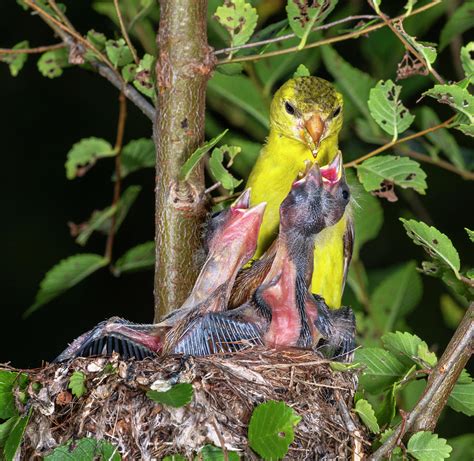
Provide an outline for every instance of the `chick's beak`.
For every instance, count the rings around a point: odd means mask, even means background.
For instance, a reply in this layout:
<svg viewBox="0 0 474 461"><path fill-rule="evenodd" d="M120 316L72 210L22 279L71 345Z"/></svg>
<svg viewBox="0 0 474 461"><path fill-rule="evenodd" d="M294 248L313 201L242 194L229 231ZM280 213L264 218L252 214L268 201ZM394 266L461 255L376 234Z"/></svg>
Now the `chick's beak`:
<svg viewBox="0 0 474 461"><path fill-rule="evenodd" d="M325 130L325 123L322 119L319 114L315 113L309 119L305 121L304 126L306 130L309 134L314 143L315 147L313 151L313 155L315 158L317 154L316 150L319 146L320 141L323 134Z"/></svg>

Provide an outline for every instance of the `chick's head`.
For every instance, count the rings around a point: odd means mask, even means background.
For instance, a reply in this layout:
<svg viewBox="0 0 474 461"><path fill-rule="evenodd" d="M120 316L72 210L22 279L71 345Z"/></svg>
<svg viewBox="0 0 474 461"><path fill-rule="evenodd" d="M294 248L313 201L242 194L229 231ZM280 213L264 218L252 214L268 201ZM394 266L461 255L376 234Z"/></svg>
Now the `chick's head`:
<svg viewBox="0 0 474 461"><path fill-rule="evenodd" d="M333 137L337 137L342 126L343 116L343 100L342 96L331 83L321 78L312 76L292 78L282 85L275 94L271 104L270 117L271 128L280 135L288 137L303 143L312 151L317 161L317 154L321 144Z"/></svg>

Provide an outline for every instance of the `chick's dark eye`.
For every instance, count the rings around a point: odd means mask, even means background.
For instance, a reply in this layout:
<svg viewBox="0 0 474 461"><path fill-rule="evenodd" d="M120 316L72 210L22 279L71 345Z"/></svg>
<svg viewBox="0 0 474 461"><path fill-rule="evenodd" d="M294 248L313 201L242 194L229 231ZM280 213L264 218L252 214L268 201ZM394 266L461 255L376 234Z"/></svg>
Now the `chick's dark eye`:
<svg viewBox="0 0 474 461"><path fill-rule="evenodd" d="M293 115L295 114L295 109L293 105L286 101L285 104L285 110L286 110L288 114Z"/></svg>
<svg viewBox="0 0 474 461"><path fill-rule="evenodd" d="M348 200L350 195L349 191L347 189L343 189L342 194L342 196L344 200Z"/></svg>
<svg viewBox="0 0 474 461"><path fill-rule="evenodd" d="M338 106L333 113L333 117L337 117L341 112L341 106Z"/></svg>

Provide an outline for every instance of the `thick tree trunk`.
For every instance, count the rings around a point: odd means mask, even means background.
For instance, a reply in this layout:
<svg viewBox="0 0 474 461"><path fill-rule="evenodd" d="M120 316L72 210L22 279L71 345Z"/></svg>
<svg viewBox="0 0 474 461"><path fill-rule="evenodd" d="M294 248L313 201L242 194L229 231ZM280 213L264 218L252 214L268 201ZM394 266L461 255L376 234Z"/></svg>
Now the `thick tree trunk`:
<svg viewBox="0 0 474 461"><path fill-rule="evenodd" d="M207 81L212 69L212 55L208 46L206 25L207 0L160 0L161 7L158 40L158 58L156 71L158 95L158 107L154 130L154 138L157 152L156 175L156 238L156 254L154 291L155 299L155 321L182 303L191 289L198 272L194 256L200 245L200 225L205 211L203 198L204 178L202 166L196 168L189 181L183 182L177 180L181 166L204 138L205 94Z"/></svg>

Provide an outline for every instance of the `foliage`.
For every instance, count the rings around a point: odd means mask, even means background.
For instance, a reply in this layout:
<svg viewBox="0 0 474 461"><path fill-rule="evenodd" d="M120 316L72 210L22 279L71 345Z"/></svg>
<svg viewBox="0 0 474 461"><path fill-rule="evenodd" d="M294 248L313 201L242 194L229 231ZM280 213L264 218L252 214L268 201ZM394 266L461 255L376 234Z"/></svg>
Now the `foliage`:
<svg viewBox="0 0 474 461"><path fill-rule="evenodd" d="M157 402L162 404L167 405L178 408L186 405L190 403L194 395L194 391L192 385L188 383L180 383L175 385L170 389L166 391L162 392L154 390L147 391L147 396L151 399Z"/></svg>
<svg viewBox="0 0 474 461"><path fill-rule="evenodd" d="M92 460L92 459L100 461L120 461L122 458L117 448L112 445L111 443L104 440L98 440L91 438L84 438L74 441L69 441L53 450L51 454L44 457L45 461L69 461Z"/></svg>
<svg viewBox="0 0 474 461"><path fill-rule="evenodd" d="M80 399L87 391L87 388L85 384L86 377L83 373L78 371L74 371L70 378L68 388L71 389L73 395Z"/></svg>

